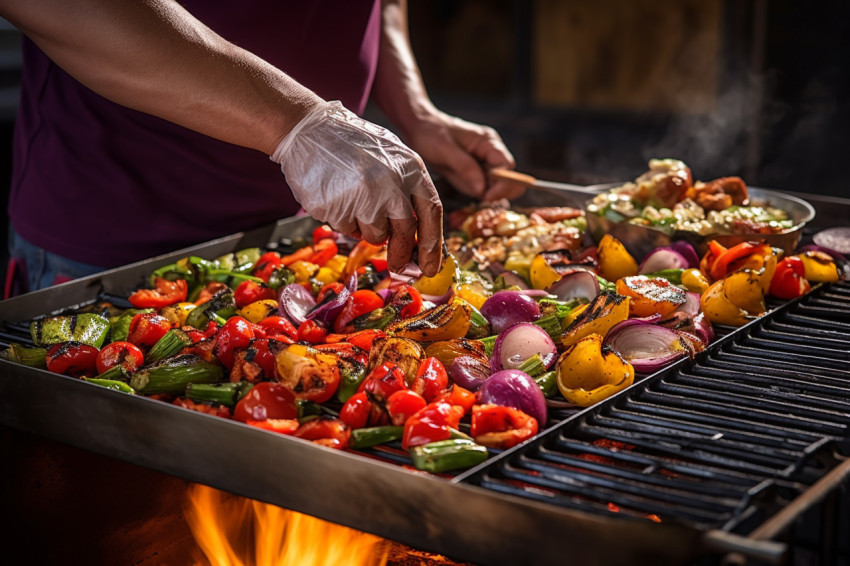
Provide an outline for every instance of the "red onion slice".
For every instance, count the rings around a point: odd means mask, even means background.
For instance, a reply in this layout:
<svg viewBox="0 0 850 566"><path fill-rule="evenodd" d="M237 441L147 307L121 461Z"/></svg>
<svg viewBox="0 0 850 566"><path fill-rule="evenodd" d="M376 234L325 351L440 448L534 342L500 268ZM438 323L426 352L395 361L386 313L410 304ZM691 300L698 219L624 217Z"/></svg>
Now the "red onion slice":
<svg viewBox="0 0 850 566"><path fill-rule="evenodd" d="M547 289L548 293L555 296L559 300L566 302L575 299L587 300L589 302L598 296L600 292L600 287L598 279L594 273L586 270L574 270L564 275Z"/></svg>
<svg viewBox="0 0 850 566"><path fill-rule="evenodd" d="M521 290L530 288L528 284L522 277L515 273L511 271L503 271L497 276L502 278L504 283L505 287L515 286Z"/></svg>
<svg viewBox="0 0 850 566"><path fill-rule="evenodd" d="M357 279L356 275L352 275L346 285L337 295L317 306L306 315L306 319L312 319L323 326L328 327L333 324L336 318L349 300L357 288Z"/></svg>
<svg viewBox="0 0 850 566"><path fill-rule="evenodd" d="M517 323L524 322L531 322L540 317L540 307L534 299L519 291L502 290L495 293L486 299L481 307L480 312L489 322L494 333L498 334L507 328Z"/></svg>
<svg viewBox="0 0 850 566"><path fill-rule="evenodd" d="M678 240L671 243L670 247L684 257L688 263L687 268L695 268L699 267L700 258L692 244L684 240Z"/></svg>
<svg viewBox="0 0 850 566"><path fill-rule="evenodd" d="M634 367L635 371L642 373L651 373L659 370L676 360L689 355L691 351L690 347L676 331L665 327L652 324L638 324L611 328L605 339L606 343Z"/></svg>
<svg viewBox="0 0 850 566"><path fill-rule="evenodd" d="M491 370L495 372L505 369L515 369L521 366L523 362L538 353L547 369L554 363L557 357L557 348L551 337L541 328L533 324L527 323L518 323L502 331L497 337L494 343L493 355L490 360Z"/></svg>
<svg viewBox="0 0 850 566"><path fill-rule="evenodd" d="M687 258L671 247L661 247L653 250L645 257L639 267L639 274L647 274L669 269L684 269L688 268L690 264Z"/></svg>
<svg viewBox="0 0 850 566"><path fill-rule="evenodd" d="M281 314L287 317L298 327L307 320L307 315L316 305L315 300L310 292L300 284L292 283L282 288L279 294L278 301L279 305L278 309Z"/></svg>
<svg viewBox="0 0 850 566"><path fill-rule="evenodd" d="M686 296L686 301L675 310L694 316L700 312L700 294L695 292L688 292Z"/></svg>
<svg viewBox="0 0 850 566"><path fill-rule="evenodd" d="M509 369L497 372L488 378L476 393L476 401L482 404L494 404L516 408L535 418L541 430L546 426L548 411L545 397L536 382L528 375L522 371Z"/></svg>
<svg viewBox="0 0 850 566"><path fill-rule="evenodd" d="M476 392L491 375L490 367L479 359L472 356L458 356L453 360L448 369L448 373L453 382L470 391Z"/></svg>

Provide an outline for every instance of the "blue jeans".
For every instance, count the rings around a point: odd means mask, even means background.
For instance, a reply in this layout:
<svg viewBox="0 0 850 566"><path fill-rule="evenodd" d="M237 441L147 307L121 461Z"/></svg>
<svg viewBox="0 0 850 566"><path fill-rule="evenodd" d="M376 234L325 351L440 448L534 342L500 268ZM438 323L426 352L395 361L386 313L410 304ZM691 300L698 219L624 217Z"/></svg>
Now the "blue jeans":
<svg viewBox="0 0 850 566"><path fill-rule="evenodd" d="M8 297L40 289L99 272L105 270L105 268L74 261L49 252L25 240L14 231L10 225L9 229L8 246L10 259L8 269L4 295Z"/></svg>

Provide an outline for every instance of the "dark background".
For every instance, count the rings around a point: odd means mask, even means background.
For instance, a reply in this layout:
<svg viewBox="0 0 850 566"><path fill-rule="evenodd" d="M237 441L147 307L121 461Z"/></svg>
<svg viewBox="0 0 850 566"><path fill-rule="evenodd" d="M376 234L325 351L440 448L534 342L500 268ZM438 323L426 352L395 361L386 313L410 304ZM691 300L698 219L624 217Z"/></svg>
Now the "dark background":
<svg viewBox="0 0 850 566"><path fill-rule="evenodd" d="M847 153L850 148L850 125L847 36L850 29L849 4L784 0L410 0L411 39L430 95L441 109L466 119L495 126L516 158L518 169L545 179L586 184L624 180L640 175L651 157L678 157L689 164L698 180L739 174L751 185L800 192L850 197ZM7 23L0 30L0 197L7 201L13 126L20 66L19 37ZM382 114L370 106L366 117L383 122ZM6 251L4 225L0 263L5 269Z"/></svg>

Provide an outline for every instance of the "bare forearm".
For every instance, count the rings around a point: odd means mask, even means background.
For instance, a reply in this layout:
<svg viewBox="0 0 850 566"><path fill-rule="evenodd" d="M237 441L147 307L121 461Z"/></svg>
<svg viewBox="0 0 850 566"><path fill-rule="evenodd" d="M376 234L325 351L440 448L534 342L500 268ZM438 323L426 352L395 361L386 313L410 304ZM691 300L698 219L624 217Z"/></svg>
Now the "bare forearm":
<svg viewBox="0 0 850 566"><path fill-rule="evenodd" d="M378 105L391 121L399 127L404 137L409 137L416 123L436 111L427 94L421 75L410 46L408 33L407 0L382 0L382 30L379 62L373 92L373 97Z"/></svg>
<svg viewBox="0 0 850 566"><path fill-rule="evenodd" d="M54 62L91 89L114 102L152 114L224 141L270 153L290 130L320 99L284 73L248 52L224 40L171 0L0 0L0 13L34 41Z"/></svg>

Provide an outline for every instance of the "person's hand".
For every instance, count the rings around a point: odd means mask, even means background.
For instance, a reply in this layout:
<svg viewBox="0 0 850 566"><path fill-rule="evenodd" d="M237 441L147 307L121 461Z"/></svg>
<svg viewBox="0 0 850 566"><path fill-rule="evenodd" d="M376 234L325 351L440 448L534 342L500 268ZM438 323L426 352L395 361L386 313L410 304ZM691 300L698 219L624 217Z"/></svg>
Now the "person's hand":
<svg viewBox="0 0 850 566"><path fill-rule="evenodd" d="M491 169L515 169L515 160L494 128L469 122L436 110L409 127L406 138L409 143L435 171L441 174L453 186L464 194L486 201L517 198L523 194L524 188L518 184L488 177L487 171Z"/></svg>
<svg viewBox="0 0 850 566"><path fill-rule="evenodd" d="M308 113L279 144L271 159L279 164L296 199L310 215L349 236L377 245L387 242L387 257L389 269L400 272L410 260L418 235L418 264L425 275L432 276L438 272L442 259L442 206L437 192L421 158L388 130L360 118L335 101L321 103Z"/></svg>

